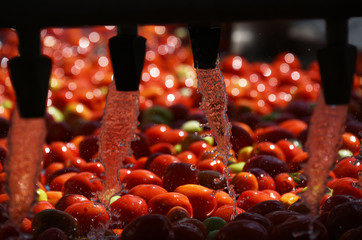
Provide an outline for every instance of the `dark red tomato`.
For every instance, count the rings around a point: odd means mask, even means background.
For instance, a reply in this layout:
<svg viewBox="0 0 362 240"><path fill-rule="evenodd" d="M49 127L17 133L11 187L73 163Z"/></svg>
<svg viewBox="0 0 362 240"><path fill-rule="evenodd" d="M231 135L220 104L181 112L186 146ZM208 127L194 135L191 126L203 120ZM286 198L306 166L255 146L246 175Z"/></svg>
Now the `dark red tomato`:
<svg viewBox="0 0 362 240"><path fill-rule="evenodd" d="M216 171L222 173L223 173L225 166L223 162L221 160L217 159L216 160L210 159L204 159L206 160L199 161L197 165L197 169L201 171L206 170L211 170Z"/></svg>
<svg viewBox="0 0 362 240"><path fill-rule="evenodd" d="M261 202L269 200L273 200L269 195L265 193L260 191L248 190L240 194L240 197L239 195L237 206L247 211L253 206L258 203Z"/></svg>
<svg viewBox="0 0 362 240"><path fill-rule="evenodd" d="M347 195L355 197L359 199L362 198L362 190L359 188L358 187L359 182L357 179L349 178L342 178L334 185L333 190L333 195Z"/></svg>
<svg viewBox="0 0 362 240"><path fill-rule="evenodd" d="M75 156L74 152L67 147L66 143L62 142L52 142L49 146L44 148L44 159L43 166L46 167L51 163L55 162L59 162L66 163L67 161Z"/></svg>
<svg viewBox="0 0 362 240"><path fill-rule="evenodd" d="M52 204L47 201L38 201L34 207L33 209L33 213L36 214L46 209L55 209L55 208Z"/></svg>
<svg viewBox="0 0 362 240"><path fill-rule="evenodd" d="M196 155L193 152L189 151L184 151L180 153L176 156L181 162L183 162L191 164L196 164L198 163L198 159Z"/></svg>
<svg viewBox="0 0 362 240"><path fill-rule="evenodd" d="M237 152L244 147L249 146L251 146L253 143L253 139L249 132L246 130L241 126L235 122L232 122L231 134L232 134L230 138L230 142L232 145L232 149L236 152Z"/></svg>
<svg viewBox="0 0 362 240"><path fill-rule="evenodd" d="M276 191L281 194L288 193L286 192L294 191L296 187L296 184L292 177L287 173L281 173L276 176L275 177Z"/></svg>
<svg viewBox="0 0 362 240"><path fill-rule="evenodd" d="M168 192L170 193L166 193L160 194L154 197L148 202L149 212L152 214L160 214L165 215L174 207L179 206L187 210L188 213L192 218L193 214L193 209L188 197L183 194L175 192Z"/></svg>
<svg viewBox="0 0 362 240"><path fill-rule="evenodd" d="M138 196L142 198L147 202L154 197L160 194L167 193L167 190L160 186L151 184L141 184L132 188L128 193L134 195Z"/></svg>
<svg viewBox="0 0 362 240"><path fill-rule="evenodd" d="M362 171L362 166L361 161L353 157L349 157L341 160L337 163L333 171L335 175L337 178L350 177L357 179L358 179L358 172L361 171Z"/></svg>
<svg viewBox="0 0 362 240"><path fill-rule="evenodd" d="M125 176L122 182L123 183L124 183L127 189L130 189L138 185L143 184L152 184L162 186L162 181L157 175L150 171L142 169L137 169L139 170L133 170L128 174Z"/></svg>
<svg viewBox="0 0 362 240"><path fill-rule="evenodd" d="M64 168L64 164L60 162L56 162L49 164L47 168L46 166L45 173L45 178L46 182L47 182L50 176L55 172L59 170Z"/></svg>
<svg viewBox="0 0 362 240"><path fill-rule="evenodd" d="M79 202L83 202L90 201L89 199L82 195L78 194L69 194L62 196L59 200L55 206L56 209L64 211L65 209L71 205Z"/></svg>
<svg viewBox="0 0 362 240"><path fill-rule="evenodd" d="M269 142L260 142L255 145L251 153L251 156L260 155L270 155L274 156L278 158L284 162L286 161L286 158L284 153L279 147L279 146L273 143Z"/></svg>
<svg viewBox="0 0 362 240"><path fill-rule="evenodd" d="M258 181L255 175L251 173L247 172L240 172L232 179L231 184L235 185L234 186L234 189L237 194L239 194L247 190L253 190L257 191L259 187L258 186Z"/></svg>
<svg viewBox="0 0 362 240"><path fill-rule="evenodd" d="M93 229L101 228L108 222L109 216L105 208L101 204L97 204L92 201L86 202L81 202L73 204L66 208L65 211L74 217L77 221L79 225L81 234L82 236L86 236L89 231Z"/></svg>
<svg viewBox="0 0 362 240"><path fill-rule="evenodd" d="M120 221L123 223L121 224L126 224L138 217L141 216L148 214L148 207L146 201L142 198L135 195L130 194L126 194L115 201L111 204L110 205L110 209L112 216L112 220L115 221Z"/></svg>
<svg viewBox="0 0 362 240"><path fill-rule="evenodd" d="M164 142L160 142L153 145L149 148L151 154L159 152L160 153L169 154L174 155L176 152L173 145L169 143Z"/></svg>
<svg viewBox="0 0 362 240"><path fill-rule="evenodd" d="M169 165L166 170L163 177L163 186L167 191L171 192L173 191L179 186L187 184L197 184L199 183L198 178L198 172L195 165L190 164L182 162L177 162Z"/></svg>
<svg viewBox="0 0 362 240"><path fill-rule="evenodd" d="M170 164L180 162L180 160L176 157L172 155L168 154L161 154L153 159L148 165L147 169L152 172L156 174L157 176L162 177L164 174L167 168Z"/></svg>
<svg viewBox="0 0 362 240"><path fill-rule="evenodd" d="M93 174L89 172L82 172L73 176L66 181L64 185L64 191L63 189L64 194L79 194L84 196L90 199L95 196L96 192L98 191L102 191L103 189L102 183L101 183L100 179Z"/></svg>
<svg viewBox="0 0 362 240"><path fill-rule="evenodd" d="M255 132L256 136L256 140L259 142L262 142L267 141L275 143L280 140L283 139L294 138L294 134L289 131L285 129L278 126L269 126L271 127L261 128L257 129Z"/></svg>

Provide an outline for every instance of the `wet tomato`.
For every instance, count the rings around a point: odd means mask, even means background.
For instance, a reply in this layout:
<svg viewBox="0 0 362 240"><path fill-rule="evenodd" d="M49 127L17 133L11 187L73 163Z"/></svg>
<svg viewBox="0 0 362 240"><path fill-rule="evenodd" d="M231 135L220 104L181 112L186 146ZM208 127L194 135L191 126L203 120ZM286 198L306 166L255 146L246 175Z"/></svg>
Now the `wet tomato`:
<svg viewBox="0 0 362 240"><path fill-rule="evenodd" d="M183 194L175 192L170 192L166 193L160 194L154 197L148 202L149 212L152 214L159 214L166 215L172 208L177 206L182 207L187 210L188 213L192 218L193 214L193 208L188 198L188 197Z"/></svg>
<svg viewBox="0 0 362 240"><path fill-rule="evenodd" d="M89 199L82 195L78 194L66 194L60 199L59 200L55 206L56 209L64 211L66 208L75 203L81 202L85 202L90 201Z"/></svg>
<svg viewBox="0 0 362 240"><path fill-rule="evenodd" d="M232 217L234 214L234 209L236 214L240 214L246 211L236 206L235 205L235 210L233 205L224 205L218 208L213 212L211 216L215 217L219 217L223 219L227 222L229 222L231 219L232 221Z"/></svg>
<svg viewBox="0 0 362 240"><path fill-rule="evenodd" d="M161 178L164 174L168 166L173 163L180 162L180 160L174 156L169 154L162 154L152 159L152 161L148 164L147 169L150 171L154 173L159 177Z"/></svg>
<svg viewBox="0 0 362 240"><path fill-rule="evenodd" d="M64 191L63 189L64 194L79 194L84 196L90 199L95 196L96 192L99 191L103 190L103 187L101 182L100 179L93 174L89 172L81 172L71 177L65 182L64 187Z"/></svg>
<svg viewBox="0 0 362 240"><path fill-rule="evenodd" d="M218 208L224 205L232 205L234 204L234 200L231 198L229 194L223 191L217 191L215 195L215 196L217 203L217 208Z"/></svg>
<svg viewBox="0 0 362 240"><path fill-rule="evenodd" d="M216 171L220 173L223 173L225 167L224 163L220 160L218 159L214 159L216 160L209 158L211 159L207 159L200 161L197 165L197 169L201 171L206 170L211 170Z"/></svg>
<svg viewBox="0 0 362 240"><path fill-rule="evenodd" d="M286 192L294 191L296 187L296 184L292 177L287 173L281 173L276 176L275 177L276 191L281 194L288 193Z"/></svg>
<svg viewBox="0 0 362 240"><path fill-rule="evenodd" d="M199 185L191 184L188 184L177 187L174 192L178 192L183 194L188 197L192 206L193 212L194 217L200 220L203 220L212 214L212 212L216 209L217 205L217 201L216 200L214 191L208 188Z"/></svg>
<svg viewBox="0 0 362 240"><path fill-rule="evenodd" d="M175 162L177 163L173 163L168 166L163 177L163 186L167 191L171 192L173 191L179 186L187 184L197 184L199 183L198 178L198 173L195 165L187 164L189 163L179 162Z"/></svg>
<svg viewBox="0 0 362 240"><path fill-rule="evenodd" d="M255 145L252 152L251 151L251 156L262 155L269 155L274 156L283 161L284 163L286 160L286 158L284 153L279 147L279 146L273 143L269 142L260 142Z"/></svg>
<svg viewBox="0 0 362 240"><path fill-rule="evenodd" d="M109 216L105 208L101 204L97 204L91 201L86 202L79 202L71 205L65 209L65 212L68 213L76 219L79 225L81 234L82 236L86 236L89 231L93 229L101 228L108 222Z"/></svg>
<svg viewBox="0 0 362 240"><path fill-rule="evenodd" d="M193 152L189 151L184 151L180 153L176 156L181 162L183 162L191 164L196 164L198 163L198 159L196 155Z"/></svg>
<svg viewBox="0 0 362 240"><path fill-rule="evenodd" d="M362 171L362 166L361 161L353 157L349 157L341 160L337 163L333 170L334 173L337 178L350 177L357 179L358 179L358 172L361 171Z"/></svg>
<svg viewBox="0 0 362 240"><path fill-rule="evenodd" d="M273 200L272 199L269 195L265 193L260 191L248 190L240 194L240 197L239 195L237 206L247 211L253 206L258 203L269 200Z"/></svg>
<svg viewBox="0 0 362 240"><path fill-rule="evenodd" d="M148 214L148 207L146 201L142 198L135 195L130 194L126 194L121 197L112 203L110 205L110 209L112 216L112 221L121 221L121 225L129 223L129 222L138 217L141 216Z"/></svg>
<svg viewBox="0 0 362 240"><path fill-rule="evenodd" d="M167 193L167 190L160 186L151 184L140 184L130 189L128 193L134 195L138 196L142 198L147 202L154 197L161 194L166 193Z"/></svg>
<svg viewBox="0 0 362 240"><path fill-rule="evenodd" d="M137 169L139 170L133 170L128 174L125 176L122 182L127 187L125 188L130 189L140 184L152 184L162 186L162 181L157 175L150 171L142 169Z"/></svg>
<svg viewBox="0 0 362 240"><path fill-rule="evenodd" d="M259 187L258 186L258 181L255 175L251 173L247 172L240 172L232 179L231 184L235 185L234 186L234 189L237 194L239 194L247 190L253 190L257 191Z"/></svg>

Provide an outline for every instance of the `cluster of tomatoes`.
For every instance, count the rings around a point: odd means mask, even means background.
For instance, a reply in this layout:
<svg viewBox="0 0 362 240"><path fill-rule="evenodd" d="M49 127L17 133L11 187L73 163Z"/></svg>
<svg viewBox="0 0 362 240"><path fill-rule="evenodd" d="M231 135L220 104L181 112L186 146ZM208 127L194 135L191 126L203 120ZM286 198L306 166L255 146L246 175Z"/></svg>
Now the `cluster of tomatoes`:
<svg viewBox="0 0 362 240"><path fill-rule="evenodd" d="M112 199L108 208L97 202L97 192L103 190L104 168L97 158L99 129L107 92L107 87L112 80L112 69L105 40L115 34L115 28L110 26L82 30L47 29L43 33L44 54L51 56L54 61L47 106L47 141L43 148L44 155L36 204L18 230L7 224L6 209L7 196L4 187L0 187L0 224L0 240L25 234L30 239L170 239L216 239L336 239L340 237L361 236L362 204L357 200L362 198L362 192L358 175L362 168L358 157L362 126L362 78L356 75L346 128L338 154L339 158L334 168L330 173L329 191L322 200L320 215L317 220L308 215L308 207L301 202L299 194L305 189L307 181L300 166L308 161L308 154L303 147L307 137L309 120L313 112L313 103L320 89L320 80L318 66L315 62L304 71L296 55L289 53L280 53L272 63L252 63L239 56L227 56L220 59L220 67L223 73L228 97L228 115L232 128L230 156L226 165L214 152L216 144L205 124L207 120L199 108L201 96L197 92L197 80L192 64L192 53L188 45L187 30L182 26L144 26L139 33L147 38L147 49L140 87L140 124L136 133L139 139L132 143L133 155L121 160L118 178L124 190ZM7 154L6 139L15 98L6 69L7 60L16 54L16 34L7 30L0 45L2 56L0 74L0 183L5 183L6 175L2 165ZM230 168L231 177L226 179L223 175L225 168Z"/></svg>

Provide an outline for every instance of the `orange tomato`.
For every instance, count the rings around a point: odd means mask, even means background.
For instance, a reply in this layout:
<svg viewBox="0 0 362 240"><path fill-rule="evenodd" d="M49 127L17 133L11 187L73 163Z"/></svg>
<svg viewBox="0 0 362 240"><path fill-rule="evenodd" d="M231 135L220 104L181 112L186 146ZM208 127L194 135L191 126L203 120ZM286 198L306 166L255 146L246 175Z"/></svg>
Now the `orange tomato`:
<svg viewBox="0 0 362 240"><path fill-rule="evenodd" d="M148 204L149 208L149 212L152 214L160 214L165 215L174 207L179 206L184 208L188 212L191 217L193 216L193 208L190 202L188 197L181 193L173 192L170 192L166 193L160 194L156 196L149 200Z"/></svg>

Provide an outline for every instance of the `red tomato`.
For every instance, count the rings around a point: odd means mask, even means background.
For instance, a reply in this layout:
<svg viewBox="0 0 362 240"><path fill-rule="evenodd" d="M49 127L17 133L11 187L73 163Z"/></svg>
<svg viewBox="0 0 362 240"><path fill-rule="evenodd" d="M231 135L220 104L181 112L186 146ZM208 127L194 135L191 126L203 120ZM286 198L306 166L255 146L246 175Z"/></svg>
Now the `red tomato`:
<svg viewBox="0 0 362 240"><path fill-rule="evenodd" d="M201 171L204 170L210 170L217 171L221 173L223 173L225 166L223 162L221 160L217 159L216 160L210 159L204 159L206 160L199 161L199 163L197 165L197 169Z"/></svg>
<svg viewBox="0 0 362 240"><path fill-rule="evenodd" d="M287 173L281 173L274 177L276 187L276 191L281 194L283 194L295 190L296 184L292 177Z"/></svg>
<svg viewBox="0 0 362 240"><path fill-rule="evenodd" d="M192 218L193 214L193 209L188 197L183 194L175 192L168 192L170 193L166 193L160 194L152 198L148 203L149 208L149 212L152 214L161 214L165 215L174 207L178 206L182 207L187 210L187 211Z"/></svg>
<svg viewBox="0 0 362 240"><path fill-rule="evenodd" d="M283 122L279 124L279 126L293 133L294 137L298 137L300 133L308 127L308 126L304 121L297 119L288 119L290 120L283 121Z"/></svg>
<svg viewBox="0 0 362 240"><path fill-rule="evenodd" d="M169 143L163 142L159 142L161 143L157 143L151 146L150 149L151 154L159 152L160 153L169 154L174 155L176 152L173 145Z"/></svg>
<svg viewBox="0 0 362 240"><path fill-rule="evenodd" d="M218 208L224 205L232 205L234 204L234 200L231 198L229 194L223 191L217 191L215 195L215 196L217 203L217 208Z"/></svg>
<svg viewBox="0 0 362 240"><path fill-rule="evenodd" d="M201 140L199 141L194 142L189 145L188 150L192 152L199 158L201 157L201 156L205 151L206 150L211 149L211 146L207 143L204 141Z"/></svg>
<svg viewBox="0 0 362 240"><path fill-rule="evenodd" d="M350 150L353 154L358 154L359 150L360 141L359 140L356 136L350 133L347 132L342 135L342 144L341 149L346 149Z"/></svg>
<svg viewBox="0 0 362 240"><path fill-rule="evenodd" d="M47 201L38 201L34 207L33 209L33 213L36 214L44 210L49 209L55 209L55 208L52 204Z"/></svg>
<svg viewBox="0 0 362 240"><path fill-rule="evenodd" d="M61 191L63 188L66 181L72 177L78 174L74 172L69 172L58 176L53 179L50 184L50 190L55 191Z"/></svg>
<svg viewBox="0 0 362 240"><path fill-rule="evenodd" d="M128 174L125 176L122 182L123 183L124 183L127 189L130 189L138 185L143 184L152 184L162 186L162 181L157 175L150 171L142 169L137 169L139 170L133 170Z"/></svg>
<svg viewBox="0 0 362 240"><path fill-rule="evenodd" d="M177 187L175 190L175 192L181 193L188 197L192 206L193 212L194 217L200 220L204 220L205 219L213 213L217 206L217 203L214 192L213 190L199 185L191 184L188 184Z"/></svg>
<svg viewBox="0 0 362 240"><path fill-rule="evenodd" d="M150 171L156 174L157 176L162 177L164 174L167 167L172 163L180 162L180 160L176 157L172 155L168 154L161 154L153 159L149 164L147 168Z"/></svg>
<svg viewBox="0 0 362 240"><path fill-rule="evenodd" d="M256 144L252 151L251 156L260 155L271 155L276 157L285 162L286 160L285 154L283 152L279 147L279 146L270 142L261 142Z"/></svg>
<svg viewBox="0 0 362 240"><path fill-rule="evenodd" d="M161 142L167 142L166 139L166 135L170 133L172 129L168 126L164 124L159 124L148 128L145 132L145 134L151 146L152 145Z"/></svg>
<svg viewBox="0 0 362 240"><path fill-rule="evenodd" d="M362 197L362 190L357 187L358 183L359 185L359 180L347 177L345 178L341 178L338 182L337 181L333 187L333 195L348 195L353 196L359 199L361 199Z"/></svg>
<svg viewBox="0 0 362 240"><path fill-rule="evenodd" d="M301 148L297 147L291 142L287 140L283 139L280 139L276 144L283 152L285 156L286 162L288 163L296 156L304 152L303 151Z"/></svg>
<svg viewBox="0 0 362 240"><path fill-rule="evenodd" d="M258 181L255 175L251 173L247 172L240 172L232 179L231 184L235 185L234 186L234 189L237 194L239 194L247 190L258 190Z"/></svg>
<svg viewBox="0 0 362 240"><path fill-rule="evenodd" d="M215 210L211 216L214 217L219 217L223 219L227 222L228 222L233 219L232 218L234 211L234 206L232 205L223 205ZM244 212L245 212L244 210L238 207L235 207L235 216Z"/></svg>
<svg viewBox="0 0 362 240"><path fill-rule="evenodd" d="M99 178L89 172L82 172L73 176L66 181L64 185L64 194L80 194L90 199L95 196L96 192L98 191L102 191L103 187L101 182Z"/></svg>
<svg viewBox="0 0 362 240"><path fill-rule="evenodd" d="M30 225L32 225L32 221L27 218L24 218L21 224L20 229L23 233L25 233L29 234L33 232L32 226Z"/></svg>
<svg viewBox="0 0 362 240"><path fill-rule="evenodd" d="M56 162L60 162L64 163L76 156L75 155L74 152L67 147L66 143L62 142L52 142L47 148L46 146L44 150L45 152L43 166L46 167L51 163Z"/></svg>
<svg viewBox="0 0 362 240"><path fill-rule="evenodd" d="M361 161L353 157L348 157L350 158L345 158L339 161L336 165L333 171L335 175L337 178L350 177L357 179L358 179L358 172L361 171L362 171L362 166Z"/></svg>
<svg viewBox="0 0 362 240"><path fill-rule="evenodd" d="M61 198L59 200L56 205L55 204L56 209L64 211L66 208L73 204L81 202L85 202L90 201L89 199L82 195L78 194L69 194L65 195Z"/></svg>
<svg viewBox="0 0 362 240"><path fill-rule="evenodd" d="M260 202L269 200L273 200L273 198L271 197L266 193L260 191L248 190L240 194L239 198L238 199L238 206L246 211L256 204Z"/></svg>
<svg viewBox="0 0 362 240"><path fill-rule="evenodd" d="M110 210L112 214L112 220L115 221L120 221L123 223L121 224L126 224L138 217L141 216L148 214L148 207L146 201L142 198L135 195L130 194L126 194L112 203L111 205L110 203Z"/></svg>
<svg viewBox="0 0 362 240"><path fill-rule="evenodd" d="M99 162L88 162L81 166L81 171L86 172L90 172L94 174L95 175L100 178L104 178L104 172L105 170L103 164Z"/></svg>
<svg viewBox="0 0 362 240"><path fill-rule="evenodd" d="M147 202L149 202L149 200L156 196L167 192L165 189L157 185L149 184L141 184L132 188L128 193L134 195L138 196L142 198Z"/></svg>
<svg viewBox="0 0 362 240"><path fill-rule="evenodd" d="M101 204L97 204L92 201L86 202L81 202L73 204L66 208L65 211L71 215L76 219L79 224L80 230L82 236L86 236L89 231L93 229L101 228L108 222L109 216L105 208Z"/></svg>
<svg viewBox="0 0 362 240"><path fill-rule="evenodd" d="M185 151L184 151L180 153L176 156L181 162L183 162L191 164L196 164L198 163L198 159L196 155L192 152L187 150Z"/></svg>

